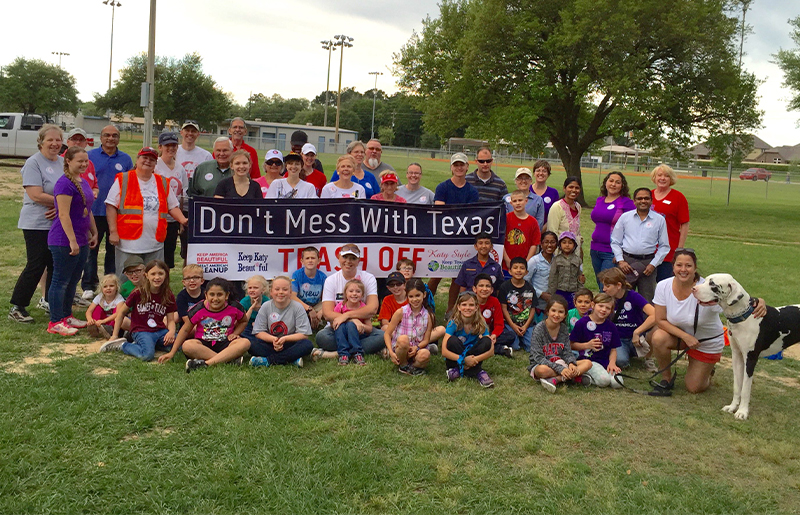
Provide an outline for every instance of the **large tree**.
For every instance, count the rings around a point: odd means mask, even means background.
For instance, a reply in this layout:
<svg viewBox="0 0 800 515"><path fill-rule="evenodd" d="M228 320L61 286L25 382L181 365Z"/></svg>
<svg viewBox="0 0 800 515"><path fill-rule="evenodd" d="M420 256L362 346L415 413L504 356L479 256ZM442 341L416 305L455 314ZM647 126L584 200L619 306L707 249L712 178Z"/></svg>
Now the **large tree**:
<svg viewBox="0 0 800 515"><path fill-rule="evenodd" d="M401 87L420 96L426 129L444 138L459 133L515 143L522 149L535 152L551 141L569 174L580 176L580 157L597 141L631 131L640 145L682 147L699 137L758 126L761 114L756 110L756 83L752 75L741 73L737 64L738 45L733 44L737 28L733 1L725 0L442 0L439 18L425 20L421 34L415 34L394 58Z"/></svg>
<svg viewBox="0 0 800 515"><path fill-rule="evenodd" d="M26 113L39 113L51 116L57 113L76 113L80 104L78 97L75 78L62 68L37 59L27 60L20 57L4 68L0 78L0 110L19 111Z"/></svg>
<svg viewBox="0 0 800 515"><path fill-rule="evenodd" d="M784 73L784 77L783 86L792 90L792 97L789 103L789 109L794 110L800 110L800 16L788 21L792 28L791 33L791 37L797 48L790 50L781 49L778 53L774 55L775 61Z"/></svg>
<svg viewBox="0 0 800 515"><path fill-rule="evenodd" d="M161 128L168 119L179 123L186 119L194 119L203 127L207 128L229 117L233 108L233 103L229 95L218 88L214 80L202 72L202 59L197 53L185 55L181 60L171 57L156 57L155 82L154 123ZM141 83L145 82L147 57L144 53L128 59L125 67L120 70L120 77L105 95L95 95L95 103L97 107L134 115L143 115L143 109L140 105Z"/></svg>

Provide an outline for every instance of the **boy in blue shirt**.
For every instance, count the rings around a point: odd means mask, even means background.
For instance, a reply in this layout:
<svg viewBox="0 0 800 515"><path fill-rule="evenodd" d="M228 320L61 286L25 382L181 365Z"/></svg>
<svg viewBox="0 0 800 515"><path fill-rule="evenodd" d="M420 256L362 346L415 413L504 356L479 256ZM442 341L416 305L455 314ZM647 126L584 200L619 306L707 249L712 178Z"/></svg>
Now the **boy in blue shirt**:
<svg viewBox="0 0 800 515"><path fill-rule="evenodd" d="M323 320L321 312L321 300L323 288L327 275L318 269L319 261L319 250L311 245L302 251L301 260L303 268L296 270L292 275L292 299L301 303L307 314L311 323L312 329L316 329Z"/></svg>

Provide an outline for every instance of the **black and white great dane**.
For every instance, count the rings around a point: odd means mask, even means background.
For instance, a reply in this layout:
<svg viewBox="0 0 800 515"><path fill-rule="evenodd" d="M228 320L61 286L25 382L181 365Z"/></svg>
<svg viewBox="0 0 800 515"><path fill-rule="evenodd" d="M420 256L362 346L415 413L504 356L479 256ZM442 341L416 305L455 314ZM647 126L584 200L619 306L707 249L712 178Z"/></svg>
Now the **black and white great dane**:
<svg viewBox="0 0 800 515"><path fill-rule="evenodd" d="M793 305L776 308L768 306L766 315L762 318L751 317L756 302L730 274L712 274L706 278L704 283L695 286L693 293L700 304L705 305L719 304L728 321L728 330L732 352L732 365L734 377L733 399L731 404L724 406L721 410L735 414L736 420L744 420L748 418L753 375L759 356L774 354L800 341L800 305Z"/></svg>

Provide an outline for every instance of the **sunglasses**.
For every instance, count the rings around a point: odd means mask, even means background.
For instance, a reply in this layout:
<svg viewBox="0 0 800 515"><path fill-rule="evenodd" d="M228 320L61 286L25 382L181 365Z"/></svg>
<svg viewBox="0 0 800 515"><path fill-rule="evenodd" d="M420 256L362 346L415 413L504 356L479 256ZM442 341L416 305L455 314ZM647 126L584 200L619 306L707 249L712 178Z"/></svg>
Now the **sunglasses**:
<svg viewBox="0 0 800 515"><path fill-rule="evenodd" d="M651 197L647 196L649 197L637 197L633 200L638 201L651 201Z"/></svg>
<svg viewBox="0 0 800 515"><path fill-rule="evenodd" d="M675 254L689 254L695 256L696 256L695 251L695 249L691 248L678 248L675 250Z"/></svg>
<svg viewBox="0 0 800 515"><path fill-rule="evenodd" d="M266 165L271 166L280 166L282 165L281 161L277 160L266 161Z"/></svg>
<svg viewBox="0 0 800 515"><path fill-rule="evenodd" d="M481 164L493 163L493 159L477 159L476 161Z"/></svg>

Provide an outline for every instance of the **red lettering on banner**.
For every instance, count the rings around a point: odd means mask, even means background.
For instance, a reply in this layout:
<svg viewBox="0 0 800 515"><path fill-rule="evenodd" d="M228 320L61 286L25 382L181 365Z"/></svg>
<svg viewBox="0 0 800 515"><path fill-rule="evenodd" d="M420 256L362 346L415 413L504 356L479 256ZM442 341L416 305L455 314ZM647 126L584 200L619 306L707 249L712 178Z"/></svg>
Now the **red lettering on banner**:
<svg viewBox="0 0 800 515"><path fill-rule="evenodd" d="M292 250L294 249L283 249L279 248L278 251L279 253L283 254L283 270L289 270L289 265L288 267L289 259L289 254L294 251Z"/></svg>
<svg viewBox="0 0 800 515"><path fill-rule="evenodd" d="M387 271L392 269L393 261L393 249L390 247L382 247L379 252L379 266L382 271ZM388 264L386 264L387 259L385 258L388 253Z"/></svg>
<svg viewBox="0 0 800 515"><path fill-rule="evenodd" d="M319 251L320 262L318 266L319 270L324 268L327 272L331 272L331 266L327 248L328 247L322 246Z"/></svg>
<svg viewBox="0 0 800 515"><path fill-rule="evenodd" d="M420 254L424 253L424 248L415 248L413 251L413 256L412 260L414 263L414 268L416 269L418 263L421 262Z"/></svg>
<svg viewBox="0 0 800 515"><path fill-rule="evenodd" d="M365 245L365 247L361 249L361 251L362 255L360 265L361 263L361 269L365 271L367 270L368 256L368 249Z"/></svg>

